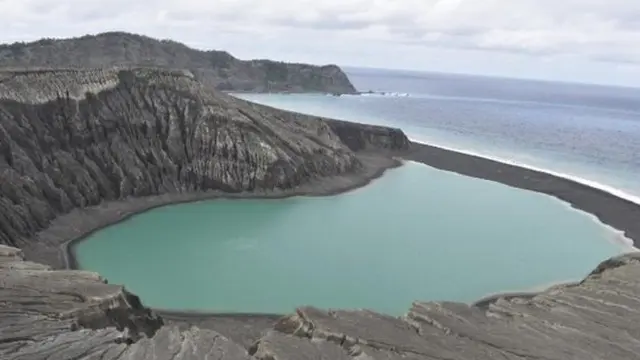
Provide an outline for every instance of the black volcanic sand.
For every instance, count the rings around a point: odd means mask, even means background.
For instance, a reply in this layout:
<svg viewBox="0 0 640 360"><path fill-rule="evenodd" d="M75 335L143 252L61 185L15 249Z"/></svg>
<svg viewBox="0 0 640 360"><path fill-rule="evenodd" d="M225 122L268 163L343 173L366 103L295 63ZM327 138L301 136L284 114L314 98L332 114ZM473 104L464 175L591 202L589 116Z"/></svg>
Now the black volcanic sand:
<svg viewBox="0 0 640 360"><path fill-rule="evenodd" d="M616 196L604 191L571 180L540 172L480 157L447 150L423 144L412 142L410 153L402 157L406 159L421 163L442 170L449 171L464 175L498 182L513 187L551 195L568 203L575 208L594 215L603 223L624 232L625 236L633 241L635 246L640 248L640 206L633 202Z"/></svg>

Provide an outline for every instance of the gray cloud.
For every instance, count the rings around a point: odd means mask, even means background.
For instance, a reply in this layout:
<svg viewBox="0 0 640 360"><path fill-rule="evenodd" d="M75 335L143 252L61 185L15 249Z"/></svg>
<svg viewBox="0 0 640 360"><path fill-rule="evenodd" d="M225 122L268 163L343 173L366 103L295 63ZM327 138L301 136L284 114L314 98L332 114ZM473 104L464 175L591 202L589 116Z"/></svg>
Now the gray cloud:
<svg viewBox="0 0 640 360"><path fill-rule="evenodd" d="M21 2L0 0L0 11L5 19L0 26L0 41L10 41L17 38L74 35L117 29L141 32L152 36L171 37L173 33L183 35L182 41L201 44L206 42L207 34L221 32L256 35L257 39L271 39L294 38L298 36L312 37L317 46L331 34L338 34L346 49L350 43L366 40L387 44L401 44L440 48L471 49L542 56L558 54L572 54L599 61L613 58L617 62L636 63L640 55L640 1L624 0L410 0L299 0L295 1L275 0L220 0L213 2L205 0L139 0L112 0L101 2L91 2L80 0L25 0Z"/></svg>
<svg viewBox="0 0 640 360"><path fill-rule="evenodd" d="M371 22L360 20L344 20L337 18L326 18L314 20L303 20L292 18L285 18L273 21L273 24L290 28L305 28L319 30L362 30L372 26Z"/></svg>
<svg viewBox="0 0 640 360"><path fill-rule="evenodd" d="M634 65L632 66L640 65L640 57L630 58L626 55L621 56L614 54L608 54L606 55L595 55L591 57L594 61L607 63L611 63L627 65Z"/></svg>
<svg viewBox="0 0 640 360"><path fill-rule="evenodd" d="M61 4L59 2L45 1L38 1L30 3L29 10L34 14L40 15L45 15L53 13L60 8ZM6 3L9 4L8 0Z"/></svg>
<svg viewBox="0 0 640 360"><path fill-rule="evenodd" d="M108 6L95 2L83 2L67 8L65 12L66 17L69 21L76 22L88 22L112 19L122 16L124 16L128 13L132 12L137 8L139 8L139 3L127 0L110 0Z"/></svg>

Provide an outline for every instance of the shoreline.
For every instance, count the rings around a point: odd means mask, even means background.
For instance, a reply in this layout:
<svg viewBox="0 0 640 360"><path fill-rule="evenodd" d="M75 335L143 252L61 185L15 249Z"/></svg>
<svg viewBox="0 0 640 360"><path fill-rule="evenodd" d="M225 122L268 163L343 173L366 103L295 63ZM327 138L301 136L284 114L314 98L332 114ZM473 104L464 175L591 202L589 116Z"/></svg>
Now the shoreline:
<svg viewBox="0 0 640 360"><path fill-rule="evenodd" d="M22 248L29 258L44 258L43 262L57 268L76 270L80 270L75 254L75 246L96 232L108 227L128 220L132 217L159 207L202 201L207 201L219 199L283 199L300 196L318 197L323 196L332 196L355 190L365 186L379 178L388 170L402 166L404 162L402 158L396 154L358 154L358 158L362 161L364 167L362 171L356 173L342 174L328 178L316 179L311 182L292 189L252 192L227 193L219 191L212 191L189 193L177 193L157 195L141 198L131 198L119 201L109 202L85 209L75 209L71 212L55 219L49 227L35 235L39 239L34 243L39 244L42 240L49 245L57 242L58 261L53 263L50 254L38 254L37 249Z"/></svg>
<svg viewBox="0 0 640 360"><path fill-rule="evenodd" d="M631 202L640 206L640 195L635 195L628 193L624 190L590 179L567 173L562 173L558 171L505 158L489 155L482 154L474 151L460 148L451 147L444 145L431 143L428 141L413 139L409 139L411 144L418 145L424 145L470 156L513 166L524 169L549 175L558 178L571 181L588 187L603 191L607 193Z"/></svg>
<svg viewBox="0 0 640 360"><path fill-rule="evenodd" d="M563 206L567 207L571 211L578 212L587 217L600 226L614 238L616 239L610 239L609 241L623 249L624 252L633 252L640 251L640 248L635 247L633 240L625 236L625 232L602 222L597 216L591 213L575 207L570 203L553 195L523 188L517 188L520 190L530 191L540 195L548 196L549 197ZM422 166L431 166L419 161L411 160L406 161ZM467 176L454 171L452 171L435 168L437 170L451 172L458 175ZM475 179L493 182L497 182L499 181L475 177ZM549 174L550 175L556 177L555 175ZM504 185L506 184L502 183L500 184Z"/></svg>
<svg viewBox="0 0 640 360"><path fill-rule="evenodd" d="M639 252L640 248L636 247L633 239L626 236L624 231L616 228L608 224L603 223L596 215L574 207L569 203L568 203L552 195L544 194L551 197L555 200L558 201L568 208L573 211L577 211L588 217L593 221L600 225L612 237L607 240L623 249L623 253L635 252Z"/></svg>
<svg viewBox="0 0 640 360"><path fill-rule="evenodd" d="M559 289L565 287L570 287L579 285L583 280L566 280L564 281L560 281L544 284L531 288L518 291L506 291L491 293L486 295L475 301L470 303L470 306L477 307L485 309L489 307L491 304L500 299L522 298L529 299L547 291L554 289Z"/></svg>
<svg viewBox="0 0 640 360"><path fill-rule="evenodd" d="M511 187L535 192L551 196L576 209L595 217L601 223L624 235L624 237L632 241L634 248L640 248L640 205L632 201L600 189L580 183L580 182L520 166L510 164L475 155L468 154L418 142L411 140L411 148L408 154L403 156L405 160L417 162L440 170L453 172L462 175L497 182Z"/></svg>

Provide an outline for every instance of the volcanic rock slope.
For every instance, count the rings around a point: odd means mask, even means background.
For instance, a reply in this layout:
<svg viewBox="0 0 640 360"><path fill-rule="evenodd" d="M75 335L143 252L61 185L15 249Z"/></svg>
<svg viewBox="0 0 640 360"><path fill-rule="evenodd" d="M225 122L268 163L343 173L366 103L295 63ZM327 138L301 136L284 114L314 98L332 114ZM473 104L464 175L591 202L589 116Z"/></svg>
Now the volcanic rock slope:
<svg viewBox="0 0 640 360"><path fill-rule="evenodd" d="M72 210L115 200L168 193L189 193L211 190L226 192L254 191L274 191L291 189L315 179L361 171L364 165L352 150L400 150L408 148L408 140L400 130L331 121L273 109L243 101L210 89L195 80L192 72L141 68L125 70L115 69L89 70L49 70L0 73L0 243L21 247L33 244L32 235L48 226L53 219Z"/></svg>
<svg viewBox="0 0 640 360"><path fill-rule="evenodd" d="M99 34L66 39L44 39L28 43L14 43L0 46L0 67L21 69L30 68L59 68L63 67L86 68L100 68L118 66L138 66L189 69L198 81L209 87L231 91L266 92L270 91L344 93L355 93L356 90L344 72L337 65L316 66L304 64L278 62L269 60L255 60L245 61L237 59L225 51L202 51L190 48L183 44L169 40L158 40L145 36L123 32L108 32Z"/></svg>

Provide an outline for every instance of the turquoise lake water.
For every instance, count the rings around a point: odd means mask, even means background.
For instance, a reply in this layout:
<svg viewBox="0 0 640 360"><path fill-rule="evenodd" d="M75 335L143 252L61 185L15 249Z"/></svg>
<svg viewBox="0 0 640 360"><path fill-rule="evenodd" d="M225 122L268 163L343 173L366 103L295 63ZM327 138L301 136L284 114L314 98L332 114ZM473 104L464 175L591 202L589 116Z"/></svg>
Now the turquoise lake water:
<svg viewBox="0 0 640 360"><path fill-rule="evenodd" d="M601 261L624 251L624 245L616 241L620 236L582 213L551 197L438 170L412 162L391 171L367 186L344 194L327 197L300 197L278 200L218 200L168 206L144 213L94 234L75 248L80 267L100 272L112 283L121 283L141 297L145 305L162 308L236 312L286 313L301 305L312 305L325 308L368 308L396 315L403 314L414 300L446 300L470 302L490 293L503 291L526 290L555 282L581 279Z"/></svg>

